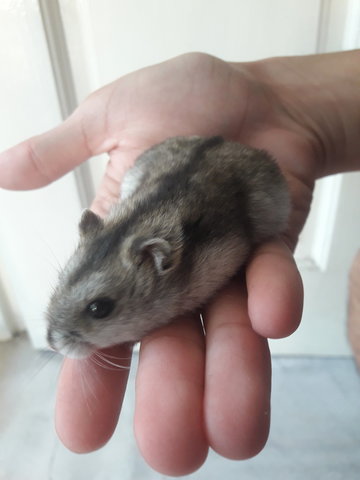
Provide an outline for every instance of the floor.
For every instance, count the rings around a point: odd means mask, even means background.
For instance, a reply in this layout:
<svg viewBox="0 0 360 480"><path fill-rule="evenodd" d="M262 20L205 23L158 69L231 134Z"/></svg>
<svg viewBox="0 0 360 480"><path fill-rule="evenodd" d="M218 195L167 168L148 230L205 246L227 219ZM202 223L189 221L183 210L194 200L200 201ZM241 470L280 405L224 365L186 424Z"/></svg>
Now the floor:
<svg viewBox="0 0 360 480"><path fill-rule="evenodd" d="M298 358L276 357L273 363L273 379L272 422L270 438L265 450L256 458L242 462L228 461L211 452L202 469L185 478L197 480L239 479L332 480L358 480L360 476L360 377L351 359L341 358ZM55 387L61 359L42 352L34 352L25 337L21 336L12 341L0 344L0 480L163 480L169 478L156 473L148 467L138 454L132 431L132 421L134 398L134 388L128 389L120 425L110 443L98 452L87 455L78 455L68 452L58 441L54 432L52 419ZM134 371L132 372L131 388L133 384Z"/></svg>

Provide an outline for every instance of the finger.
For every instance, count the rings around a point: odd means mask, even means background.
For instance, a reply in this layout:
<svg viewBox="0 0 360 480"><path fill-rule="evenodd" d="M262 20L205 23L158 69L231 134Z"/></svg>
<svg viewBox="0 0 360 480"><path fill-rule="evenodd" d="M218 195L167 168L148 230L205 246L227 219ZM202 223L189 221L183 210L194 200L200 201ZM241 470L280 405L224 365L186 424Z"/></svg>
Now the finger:
<svg viewBox="0 0 360 480"><path fill-rule="evenodd" d="M0 154L0 187L10 189L33 189L46 185L68 172L93 155L113 147L112 143L107 145L100 127L94 140L90 143L86 134L84 125L87 119L86 114L81 113L86 110L79 109L64 122L52 130L31 138Z"/></svg>
<svg viewBox="0 0 360 480"><path fill-rule="evenodd" d="M147 337L142 343L136 385L135 431L138 444L144 458L155 470L167 475L185 475L195 470L205 461L208 448L203 426L203 394L204 354L203 335L198 324L195 328L193 319L183 319Z"/></svg>
<svg viewBox="0 0 360 480"><path fill-rule="evenodd" d="M102 352L111 355L111 363L120 365L125 368L109 368L110 364L106 360L92 359L79 360L65 359L59 379L56 406L56 429L59 436L66 447L75 452L82 453L93 451L104 445L112 435L116 425L121 408L127 380L131 356L131 350L123 346L115 346Z"/></svg>
<svg viewBox="0 0 360 480"><path fill-rule="evenodd" d="M266 338L281 338L289 335L297 329L301 319L303 304L303 290L302 281L291 252L287 246L279 240L266 243L258 248L247 268L246 275L248 294L248 310L252 325L255 331Z"/></svg>
<svg viewBox="0 0 360 480"><path fill-rule="evenodd" d="M244 283L236 280L223 289L211 303L204 314L206 329L206 359L204 415L209 444L219 454L232 459L246 459L256 454L264 447L269 431L270 409L271 369L269 350L266 339L253 332L247 312L247 299Z"/></svg>

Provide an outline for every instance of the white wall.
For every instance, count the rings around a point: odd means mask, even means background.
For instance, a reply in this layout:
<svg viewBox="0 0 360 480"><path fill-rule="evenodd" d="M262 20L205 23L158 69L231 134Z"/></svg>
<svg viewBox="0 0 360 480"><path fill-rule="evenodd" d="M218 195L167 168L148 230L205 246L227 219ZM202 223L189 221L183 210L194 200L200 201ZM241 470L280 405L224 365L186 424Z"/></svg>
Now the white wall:
<svg viewBox="0 0 360 480"><path fill-rule="evenodd" d="M0 283L2 303L0 319L0 330L5 338L7 324L20 328L26 324L36 346L44 343L44 309L56 276L57 262L62 263L71 249L76 237L75 229L80 209L72 174L41 190L29 192L11 192L0 189L0 214L1 222L0 245ZM0 83L0 152L29 136L42 132L57 124L61 119L52 71L37 1L33 0L14 1L2 0L0 4L0 62L1 66Z"/></svg>
<svg viewBox="0 0 360 480"><path fill-rule="evenodd" d="M318 40L318 26L320 21L322 4L321 0L214 0L107 0L100 2L96 0L77 1L69 0L61 0L60 4L72 54L73 64L80 95L111 81L119 76L147 65L156 63L188 51L201 51L218 56L226 60L245 61L276 55L288 55L312 53L316 51ZM341 0L332 0L342 10L347 3Z"/></svg>

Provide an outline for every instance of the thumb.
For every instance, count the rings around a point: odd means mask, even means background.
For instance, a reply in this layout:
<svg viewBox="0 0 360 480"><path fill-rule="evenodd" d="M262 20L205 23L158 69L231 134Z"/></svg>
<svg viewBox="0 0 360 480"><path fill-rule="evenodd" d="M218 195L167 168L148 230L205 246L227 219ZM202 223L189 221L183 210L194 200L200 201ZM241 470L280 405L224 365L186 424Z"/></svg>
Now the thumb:
<svg viewBox="0 0 360 480"><path fill-rule="evenodd" d="M41 187L50 183L68 172L93 155L101 152L101 147L89 146L83 124L83 118L78 109L64 122L55 128L37 136L32 137L0 154L0 187L8 189L18 190L33 189Z"/></svg>

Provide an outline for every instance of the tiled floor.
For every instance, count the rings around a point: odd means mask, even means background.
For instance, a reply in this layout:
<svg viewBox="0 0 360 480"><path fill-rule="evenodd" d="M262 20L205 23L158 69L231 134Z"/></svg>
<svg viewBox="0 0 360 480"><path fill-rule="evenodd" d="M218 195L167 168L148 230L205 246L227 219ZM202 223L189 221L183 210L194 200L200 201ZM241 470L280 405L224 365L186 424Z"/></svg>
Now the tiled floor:
<svg viewBox="0 0 360 480"><path fill-rule="evenodd" d="M256 480L279 480L358 480L360 476L360 379L351 359L291 358L275 358L273 364L273 399L271 436L265 450L256 458L242 462L235 462L223 459L211 452L203 468L186 478L197 480ZM58 358L49 359L49 354L34 352L23 336L11 342L0 344L0 480L147 480L168 478L154 472L143 462L137 451L132 430L132 407L134 403L134 389L129 387L121 419L121 423L110 443L101 450L90 455L76 455L68 452L55 437L52 418L55 388L60 362ZM129 384L133 387L133 373Z"/></svg>

